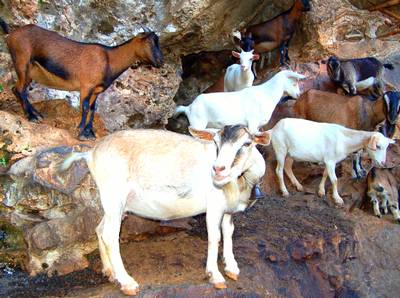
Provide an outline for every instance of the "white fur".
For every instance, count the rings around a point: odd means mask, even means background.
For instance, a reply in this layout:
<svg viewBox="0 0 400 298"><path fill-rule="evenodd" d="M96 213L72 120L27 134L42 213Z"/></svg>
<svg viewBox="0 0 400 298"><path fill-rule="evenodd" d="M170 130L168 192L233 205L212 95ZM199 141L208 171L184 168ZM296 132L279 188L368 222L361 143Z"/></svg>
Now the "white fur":
<svg viewBox="0 0 400 298"><path fill-rule="evenodd" d="M366 149L371 158L381 165L386 161L386 150L389 144L394 143L391 139L384 137L381 133L353 130L340 125L327 123L320 123L303 119L287 118L279 121L271 131L271 139L277 160L277 164L276 173L278 177L281 190L284 196L288 196L288 192L284 183L283 176L283 168L290 180L298 190L302 190L302 186L297 180L292 171L292 159L302 161L324 163L326 167L319 188L318 194L321 196L325 195L325 181L328 175L333 185L333 198L337 204L343 204L343 200L340 196L337 189L337 178L335 172L335 165L344 159L350 154L362 148ZM368 146L372 140L376 140L377 150L372 150ZM291 157L285 165L286 155Z"/></svg>
<svg viewBox="0 0 400 298"><path fill-rule="evenodd" d="M297 81L306 77L290 70L285 70L278 73L268 81L260 85L246 88L239 91L201 94L188 107L178 106L175 114L185 113L189 120L191 126L197 129L203 129L207 127L218 128L228 125L242 124L247 126L253 134L262 126L268 123L273 111L283 95L287 94L294 98L298 98L300 94L300 89Z"/></svg>
<svg viewBox="0 0 400 298"><path fill-rule="evenodd" d="M254 50L249 52L241 51L240 56L240 64L234 64L228 67L226 70L224 78L224 92L234 91L238 91L248 87L252 86L255 78L251 68L253 60L254 53L253 55Z"/></svg>
<svg viewBox="0 0 400 298"><path fill-rule="evenodd" d="M208 252L206 272L210 277L210 283L220 284L226 281L218 269L217 261L221 222L224 240L223 256L226 263L225 271L238 275L239 269L233 255L232 246L233 224L230 219L232 213L244 210L248 203L252 187L259 182L265 171L265 162L255 146L254 136L248 133L232 145L230 141L223 145L217 132L208 132L214 135L214 141L200 141L190 137L166 131L152 130L129 130L117 132L106 137L87 153L72 153L60 167L65 170L74 160L85 159L92 175L98 187L104 212L104 216L96 231L98 235L100 253L105 273L112 279L119 282L124 293L133 294L138 288L138 283L125 271L119 251L119 236L121 220L125 212L131 212L142 217L160 220L180 218L206 213L208 237ZM234 159L239 149L243 157ZM226 167L221 173L214 170L219 167ZM250 143L250 146L241 146Z"/></svg>

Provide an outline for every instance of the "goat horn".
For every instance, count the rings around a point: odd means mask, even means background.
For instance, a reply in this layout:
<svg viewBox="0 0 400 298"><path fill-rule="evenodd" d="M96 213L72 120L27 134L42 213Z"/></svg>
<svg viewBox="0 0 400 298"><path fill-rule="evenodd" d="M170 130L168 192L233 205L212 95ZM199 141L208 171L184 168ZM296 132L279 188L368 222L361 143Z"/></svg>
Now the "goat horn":
<svg viewBox="0 0 400 298"><path fill-rule="evenodd" d="M141 25L139 26L142 28L143 32L147 33L152 31L146 26L142 25Z"/></svg>

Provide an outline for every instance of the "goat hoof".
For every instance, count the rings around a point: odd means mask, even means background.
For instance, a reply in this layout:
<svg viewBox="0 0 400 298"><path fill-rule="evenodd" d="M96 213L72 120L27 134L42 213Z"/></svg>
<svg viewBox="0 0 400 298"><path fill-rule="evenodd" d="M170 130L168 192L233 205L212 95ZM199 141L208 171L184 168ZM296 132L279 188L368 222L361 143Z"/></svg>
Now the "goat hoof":
<svg viewBox="0 0 400 298"><path fill-rule="evenodd" d="M218 282L220 283L215 283L214 286L214 288L219 289L226 289L227 287L225 282Z"/></svg>
<svg viewBox="0 0 400 298"><path fill-rule="evenodd" d="M128 286L123 286L122 285L121 290L125 295L130 296L134 296L138 294L139 292L139 288L137 286L127 285Z"/></svg>
<svg viewBox="0 0 400 298"><path fill-rule="evenodd" d="M282 191L282 196L286 198L290 197L289 196L289 192L287 191L283 192Z"/></svg>
<svg viewBox="0 0 400 298"><path fill-rule="evenodd" d="M91 130L84 130L83 132L79 134L78 139L82 141L95 140L96 138L96 137L93 131Z"/></svg>
<svg viewBox="0 0 400 298"><path fill-rule="evenodd" d="M296 187L297 191L302 192L303 192L304 189L302 185Z"/></svg>
<svg viewBox="0 0 400 298"><path fill-rule="evenodd" d="M112 270L110 269L104 269L103 268L102 273L105 277L110 278L112 277Z"/></svg>
<svg viewBox="0 0 400 298"><path fill-rule="evenodd" d="M325 196L325 191L318 191L318 196L322 198L323 197Z"/></svg>
<svg viewBox="0 0 400 298"><path fill-rule="evenodd" d="M36 123L38 123L44 118L39 114L40 115L31 114L28 117L28 121Z"/></svg>
<svg viewBox="0 0 400 298"><path fill-rule="evenodd" d="M334 202L337 207L344 207L344 203L343 199L335 199Z"/></svg>
<svg viewBox="0 0 400 298"><path fill-rule="evenodd" d="M382 218L382 216L383 215L380 214L376 215L378 218Z"/></svg>
<svg viewBox="0 0 400 298"><path fill-rule="evenodd" d="M227 277L235 281L239 280L238 279L238 274L228 271L225 272L225 273Z"/></svg>

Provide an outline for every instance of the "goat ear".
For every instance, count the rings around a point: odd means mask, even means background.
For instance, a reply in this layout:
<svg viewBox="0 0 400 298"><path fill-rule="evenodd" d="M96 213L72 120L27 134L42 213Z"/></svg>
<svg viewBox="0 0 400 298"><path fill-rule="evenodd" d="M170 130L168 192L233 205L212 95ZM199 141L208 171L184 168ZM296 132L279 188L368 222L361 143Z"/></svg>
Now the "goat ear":
<svg viewBox="0 0 400 298"><path fill-rule="evenodd" d="M212 141L214 137L215 133L214 131L208 130L198 130L191 127L188 128L188 129L191 135L196 138L202 140L208 141Z"/></svg>
<svg viewBox="0 0 400 298"><path fill-rule="evenodd" d="M393 144L397 142L396 141L392 139L388 138L389 140L389 144Z"/></svg>
<svg viewBox="0 0 400 298"><path fill-rule="evenodd" d="M240 58L240 53L236 52L237 51L232 51L232 55L237 58Z"/></svg>
<svg viewBox="0 0 400 298"><path fill-rule="evenodd" d="M259 54L253 54L253 61L259 60L260 56Z"/></svg>
<svg viewBox="0 0 400 298"><path fill-rule="evenodd" d="M256 144L267 146L270 144L271 138L271 132L267 131L263 131L265 132L259 132L255 134L253 139Z"/></svg>
<svg viewBox="0 0 400 298"><path fill-rule="evenodd" d="M373 150L371 151L376 151L377 149L378 136L377 135L373 135L368 141L367 145L368 149Z"/></svg>
<svg viewBox="0 0 400 298"><path fill-rule="evenodd" d="M306 79L306 76L296 72L292 71L288 72L288 73L287 77L290 78L297 80L302 80Z"/></svg>

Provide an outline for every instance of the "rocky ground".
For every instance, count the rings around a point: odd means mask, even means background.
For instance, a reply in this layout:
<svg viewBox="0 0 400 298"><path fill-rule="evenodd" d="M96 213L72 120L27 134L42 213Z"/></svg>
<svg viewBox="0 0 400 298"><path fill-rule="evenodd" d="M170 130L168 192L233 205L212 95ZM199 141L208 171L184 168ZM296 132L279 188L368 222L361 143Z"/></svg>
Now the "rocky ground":
<svg viewBox="0 0 400 298"><path fill-rule="evenodd" d="M215 291L209 286L205 278L204 267L206 258L207 238L203 215L191 222L192 229L164 236L150 237L143 241L125 243L121 245L123 259L128 270L141 285L141 297L323 297L396 297L399 290L398 283L400 279L400 254L398 249L400 242L400 226L388 215L381 219L375 218L370 212L357 209L349 210L355 201L350 193L345 194L346 207L342 209L335 208L329 199L320 199L313 194L303 193L294 195L287 199L276 196L270 196L266 199L258 202L249 210L235 216L234 251L241 270L238 282L228 281L228 290ZM47 278L43 276L29 279L21 274L7 274L4 268L0 281L1 286L0 294L15 297L27 294L31 296L106 297L122 297L117 287L106 282L100 275L100 261L96 250L90 257L91 263L88 269L60 277Z"/></svg>

